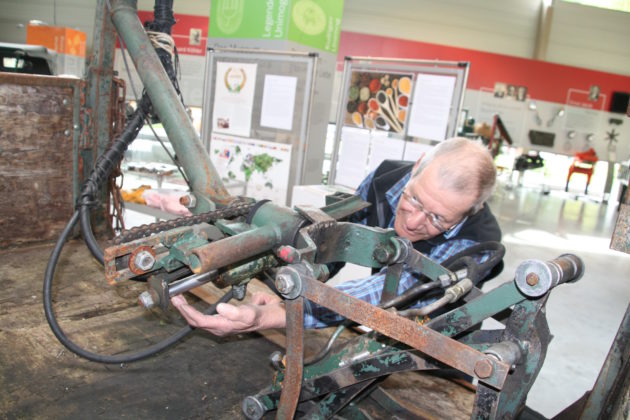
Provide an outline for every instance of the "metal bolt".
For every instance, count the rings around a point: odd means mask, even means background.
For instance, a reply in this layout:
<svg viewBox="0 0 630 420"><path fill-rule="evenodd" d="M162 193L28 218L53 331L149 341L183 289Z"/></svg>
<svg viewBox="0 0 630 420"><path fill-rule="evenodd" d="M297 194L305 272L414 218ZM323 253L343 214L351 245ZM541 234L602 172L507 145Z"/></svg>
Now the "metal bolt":
<svg viewBox="0 0 630 420"><path fill-rule="evenodd" d="M484 379L490 377L492 374L494 369L492 363L488 360L480 360L475 364L474 369L474 373L480 378Z"/></svg>
<svg viewBox="0 0 630 420"><path fill-rule="evenodd" d="M529 286L534 286L538 284L539 280L539 278L537 274L532 272L533 273L529 273L526 277L526 281Z"/></svg>
<svg viewBox="0 0 630 420"><path fill-rule="evenodd" d="M246 284L242 284L244 285L233 285L232 288L234 298L238 300L243 300L246 294Z"/></svg>
<svg viewBox="0 0 630 420"><path fill-rule="evenodd" d="M155 263L155 259L153 255L149 252L145 250L141 251L135 256L134 263L136 267L144 271L147 271L151 269Z"/></svg>
<svg viewBox="0 0 630 420"><path fill-rule="evenodd" d="M68 99L64 98L62 101L63 106L64 105L68 105L69 102Z"/></svg>
<svg viewBox="0 0 630 420"><path fill-rule="evenodd" d="M64 130L64 134L65 136L69 136L71 132L69 129L65 129L67 130Z"/></svg>
<svg viewBox="0 0 630 420"><path fill-rule="evenodd" d="M275 281L275 285L278 291L282 294L286 294L291 292L295 286L294 282L290 275L284 274L278 274Z"/></svg>
<svg viewBox="0 0 630 420"><path fill-rule="evenodd" d="M196 205L196 197L192 194L187 194L182 196L181 196L179 200L180 204L188 208L194 208Z"/></svg>
<svg viewBox="0 0 630 420"><path fill-rule="evenodd" d="M264 415L266 410L262 403L261 403L259 399L254 396L247 396L243 401L242 405L242 409L245 415L249 419L260 419Z"/></svg>
<svg viewBox="0 0 630 420"><path fill-rule="evenodd" d="M373 255L374 259L380 263L387 263L390 257L390 254L387 248L380 246L375 248Z"/></svg>
<svg viewBox="0 0 630 420"><path fill-rule="evenodd" d="M140 305L147 309L149 309L156 305L152 295L149 291L144 291L146 292L141 293L138 300Z"/></svg>
<svg viewBox="0 0 630 420"><path fill-rule="evenodd" d="M270 360L273 366L276 370L279 370L284 368L283 361L284 356L283 356L282 352L278 351L274 351L270 356Z"/></svg>

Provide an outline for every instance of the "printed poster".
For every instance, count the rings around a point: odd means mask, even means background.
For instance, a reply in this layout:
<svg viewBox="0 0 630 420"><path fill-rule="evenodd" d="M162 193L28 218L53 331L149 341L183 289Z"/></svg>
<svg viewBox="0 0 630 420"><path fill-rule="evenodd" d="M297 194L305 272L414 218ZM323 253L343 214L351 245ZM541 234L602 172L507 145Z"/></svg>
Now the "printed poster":
<svg viewBox="0 0 630 420"><path fill-rule="evenodd" d="M212 132L230 134L249 138L250 134L257 67L257 63L217 62L216 69L216 77L214 103L212 118Z"/></svg>
<svg viewBox="0 0 630 420"><path fill-rule="evenodd" d="M245 139L213 133L211 137L210 148L210 156L213 164L227 187L231 184L245 185L240 194L259 200L268 199L278 204L286 205L289 182L289 176L292 145L252 139Z"/></svg>
<svg viewBox="0 0 630 420"><path fill-rule="evenodd" d="M404 133L407 116L407 111L410 101L410 96L412 89L412 74L407 74L361 71L352 71L350 85L347 94L346 111L344 121L345 125L368 129L369 130L380 131L403 134Z"/></svg>
<svg viewBox="0 0 630 420"><path fill-rule="evenodd" d="M410 118L408 132L408 136L418 137L426 139L441 141L446 138L446 134L455 84L456 77L431 74L417 73L416 86L413 95L413 106L410 112Z"/></svg>

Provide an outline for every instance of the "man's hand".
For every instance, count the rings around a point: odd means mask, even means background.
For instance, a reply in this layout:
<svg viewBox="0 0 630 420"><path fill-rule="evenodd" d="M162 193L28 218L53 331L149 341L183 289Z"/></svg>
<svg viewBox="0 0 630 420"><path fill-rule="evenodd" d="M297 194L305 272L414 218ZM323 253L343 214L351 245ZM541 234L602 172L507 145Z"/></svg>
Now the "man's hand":
<svg viewBox="0 0 630 420"><path fill-rule="evenodd" d="M203 329L215 335L220 336L261 330L273 328L282 328L286 326L286 313L281 299L277 296L264 293L255 293L252 297L252 303L239 306L223 303L217 304L217 315L204 315L188 304L184 297L180 295L173 297L171 301L191 326Z"/></svg>

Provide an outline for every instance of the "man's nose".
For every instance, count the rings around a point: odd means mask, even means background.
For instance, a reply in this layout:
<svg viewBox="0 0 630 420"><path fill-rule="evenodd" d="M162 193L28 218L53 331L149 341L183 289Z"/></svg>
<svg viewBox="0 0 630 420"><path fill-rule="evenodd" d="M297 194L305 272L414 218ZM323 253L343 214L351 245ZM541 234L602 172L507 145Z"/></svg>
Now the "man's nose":
<svg viewBox="0 0 630 420"><path fill-rule="evenodd" d="M425 223L427 217L426 215L423 211L415 210L414 211L410 213L408 217L408 221L407 225L409 229L415 229L419 227Z"/></svg>

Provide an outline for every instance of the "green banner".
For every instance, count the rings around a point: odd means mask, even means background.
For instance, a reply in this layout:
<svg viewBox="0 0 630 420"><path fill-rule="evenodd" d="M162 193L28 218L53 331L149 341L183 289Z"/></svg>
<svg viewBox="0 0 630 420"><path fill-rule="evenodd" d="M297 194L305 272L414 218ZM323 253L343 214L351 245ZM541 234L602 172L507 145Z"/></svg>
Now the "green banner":
<svg viewBox="0 0 630 420"><path fill-rule="evenodd" d="M337 53L341 27L341 22L343 11L343 0L293 0L292 4L290 21L288 39L303 45L311 46L325 51Z"/></svg>
<svg viewBox="0 0 630 420"><path fill-rule="evenodd" d="M337 52L343 8L343 0L212 0L208 36L219 38L234 38L288 40L329 52Z"/></svg>

